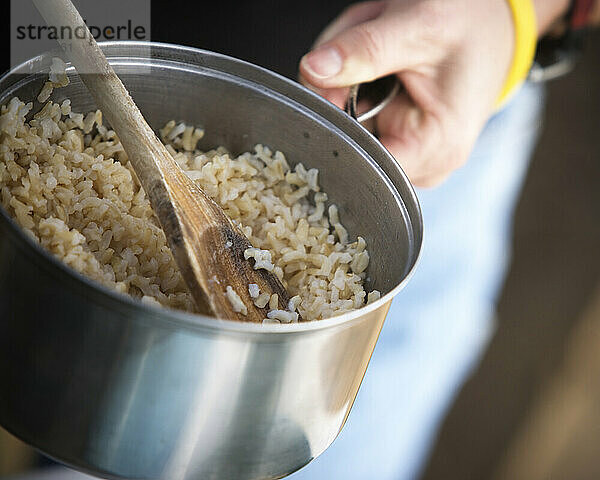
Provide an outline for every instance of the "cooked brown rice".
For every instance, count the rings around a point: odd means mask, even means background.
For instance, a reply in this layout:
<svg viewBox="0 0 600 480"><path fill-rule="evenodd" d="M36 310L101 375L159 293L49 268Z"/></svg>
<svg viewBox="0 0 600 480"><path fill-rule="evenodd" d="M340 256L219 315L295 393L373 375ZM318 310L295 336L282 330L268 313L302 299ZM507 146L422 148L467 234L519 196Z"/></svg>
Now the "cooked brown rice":
<svg viewBox="0 0 600 480"><path fill-rule="evenodd" d="M115 132L103 125L101 111L82 114L73 112L68 99L59 104L49 101L27 122L33 104L14 98L0 110L0 202L26 233L71 267L104 285L152 304L193 311L194 305L169 250L165 237L139 184ZM250 293L256 305L275 304L265 323L297 322L296 309L305 320L315 320L343 314L380 297L377 291L366 294L363 285L369 260L365 239L358 237L353 243L340 221L337 206L327 205L328 195L320 190L317 169L306 169L301 162L291 169L282 153L258 144L254 150L234 157L223 146L205 153L195 148L203 133L201 129L170 121L159 133L179 165L238 223L254 247L245 252L246 257L254 259L256 267L270 269L280 278L292 297L287 310L277 310L277 301L250 285ZM45 102L54 88L66 84L55 64L52 78L44 88L39 100ZM226 293L234 305L240 297L234 290Z"/></svg>

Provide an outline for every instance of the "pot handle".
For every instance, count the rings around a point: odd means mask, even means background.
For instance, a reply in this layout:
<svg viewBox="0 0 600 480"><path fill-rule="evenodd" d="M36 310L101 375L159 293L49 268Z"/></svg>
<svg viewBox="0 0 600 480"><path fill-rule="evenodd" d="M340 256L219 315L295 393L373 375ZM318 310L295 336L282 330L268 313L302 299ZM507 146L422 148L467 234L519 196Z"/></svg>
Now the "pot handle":
<svg viewBox="0 0 600 480"><path fill-rule="evenodd" d="M389 75L371 82L363 84L356 84L351 86L348 98L346 102L345 111L356 120L361 123L373 117L386 107L401 90L401 83L396 75ZM364 112L359 113L357 107L359 96L359 90L361 98L367 99L373 106Z"/></svg>

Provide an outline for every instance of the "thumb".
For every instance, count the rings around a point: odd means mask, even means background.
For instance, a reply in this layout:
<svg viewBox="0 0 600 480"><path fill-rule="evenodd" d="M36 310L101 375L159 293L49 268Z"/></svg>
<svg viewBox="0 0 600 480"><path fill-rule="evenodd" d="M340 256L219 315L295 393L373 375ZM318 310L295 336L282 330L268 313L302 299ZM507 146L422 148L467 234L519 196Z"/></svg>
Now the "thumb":
<svg viewBox="0 0 600 480"><path fill-rule="evenodd" d="M307 54L302 59L300 63L300 72L303 78L310 83L320 88L331 88L348 86L358 83L368 82L385 75L396 72L414 65L417 60L414 53L414 49L403 47L401 18L383 15L372 20L365 22L343 31L336 36Z"/></svg>

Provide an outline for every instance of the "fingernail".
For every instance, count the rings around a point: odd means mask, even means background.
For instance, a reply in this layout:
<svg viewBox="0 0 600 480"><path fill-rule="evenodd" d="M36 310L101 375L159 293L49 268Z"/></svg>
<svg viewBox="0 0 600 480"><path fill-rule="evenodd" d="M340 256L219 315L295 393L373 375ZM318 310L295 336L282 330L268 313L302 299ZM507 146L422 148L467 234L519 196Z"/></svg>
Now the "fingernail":
<svg viewBox="0 0 600 480"><path fill-rule="evenodd" d="M343 62L342 58L338 50L333 47L320 47L315 50L307 54L302 58L301 62L304 68L313 76L319 78L329 78L335 76L342 70Z"/></svg>

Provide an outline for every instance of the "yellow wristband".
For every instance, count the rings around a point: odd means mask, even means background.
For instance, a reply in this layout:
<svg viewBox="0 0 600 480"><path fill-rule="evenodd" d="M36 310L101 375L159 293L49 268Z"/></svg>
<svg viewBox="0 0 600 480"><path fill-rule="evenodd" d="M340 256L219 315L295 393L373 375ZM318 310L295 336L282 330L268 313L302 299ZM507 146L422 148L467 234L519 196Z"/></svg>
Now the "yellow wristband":
<svg viewBox="0 0 600 480"><path fill-rule="evenodd" d="M536 14L532 0L507 0L511 10L512 14L515 31L515 36L513 61L503 88L496 103L497 108L502 107L511 97L514 92L520 87L527 77L533 63L535 55L537 40L537 27Z"/></svg>

